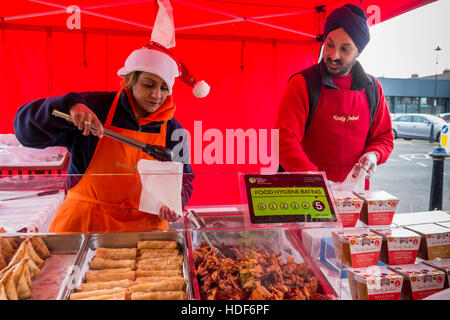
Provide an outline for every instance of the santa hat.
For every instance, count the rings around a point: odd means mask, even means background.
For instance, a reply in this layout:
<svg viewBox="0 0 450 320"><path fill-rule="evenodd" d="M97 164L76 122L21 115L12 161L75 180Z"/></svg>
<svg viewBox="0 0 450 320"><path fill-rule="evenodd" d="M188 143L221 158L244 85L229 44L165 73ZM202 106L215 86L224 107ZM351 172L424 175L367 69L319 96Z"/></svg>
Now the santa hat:
<svg viewBox="0 0 450 320"><path fill-rule="evenodd" d="M137 71L149 72L157 75L165 81L171 95L175 78L178 77L186 84L193 87L193 95L201 99L209 94L210 88L208 84L204 81L197 81L185 66L168 48L175 46L175 31L173 21L172 10L169 0L158 0L159 8L152 34L152 40L150 44L134 51L126 59L124 67L118 70L118 75L123 77L132 72Z"/></svg>

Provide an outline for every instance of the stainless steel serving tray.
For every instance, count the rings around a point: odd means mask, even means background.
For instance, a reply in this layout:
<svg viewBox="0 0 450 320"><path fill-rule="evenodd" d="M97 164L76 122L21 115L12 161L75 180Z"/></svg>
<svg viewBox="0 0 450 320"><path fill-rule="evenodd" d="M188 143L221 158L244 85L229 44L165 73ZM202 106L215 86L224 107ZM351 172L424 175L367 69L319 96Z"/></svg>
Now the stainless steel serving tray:
<svg viewBox="0 0 450 320"><path fill-rule="evenodd" d="M40 274L35 277L32 281L32 295L29 300L56 300L60 289L66 280L68 272L76 265L78 256L83 249L83 244L85 240L85 235L79 234L58 235L40 234L25 235L13 234L15 235L2 236L2 238L7 238L14 239L19 246L26 238L30 238L36 236L41 237L47 246L52 255L45 260L45 263L41 270Z"/></svg>
<svg viewBox="0 0 450 320"><path fill-rule="evenodd" d="M137 242L143 240L163 240L176 241L179 249L183 257L183 275L186 281L186 292L189 299L193 299L193 296L188 261L188 252L185 239L185 232L171 231L148 231L150 232L126 233L116 233L94 234L87 235L85 246L80 252L74 267L68 275L66 280L61 288L58 296L58 300L68 300L71 294L82 282L86 273L89 269L90 263L95 254L95 249L99 247L116 248L137 248Z"/></svg>

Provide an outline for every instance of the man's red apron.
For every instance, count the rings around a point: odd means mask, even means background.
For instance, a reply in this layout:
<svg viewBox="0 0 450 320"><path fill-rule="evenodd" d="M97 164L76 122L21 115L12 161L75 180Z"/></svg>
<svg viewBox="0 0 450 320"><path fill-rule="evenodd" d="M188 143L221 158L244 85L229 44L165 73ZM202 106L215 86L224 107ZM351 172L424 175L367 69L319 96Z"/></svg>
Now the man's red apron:
<svg viewBox="0 0 450 320"><path fill-rule="evenodd" d="M314 116L302 142L303 147L310 160L317 166L319 171L325 171L328 179L337 182L343 181L352 168L357 163L365 148L366 139L368 134L370 118L367 98L364 90L359 91L343 89L332 89L322 86L319 101Z"/></svg>
<svg viewBox="0 0 450 320"><path fill-rule="evenodd" d="M106 137L99 140L95 152L85 173L77 185L68 191L67 197L58 210L50 226L50 232L78 232L82 233L95 232L142 231L154 229L168 229L168 223L159 219L157 215L142 212L138 211L141 188L141 184L137 169L137 162L141 159L154 159L147 154L137 149ZM114 127L111 124L119 99L121 91L119 91L116 96L108 114L104 127L105 128L149 144L165 146L167 122L162 123L160 133L151 133L141 132ZM157 112L170 110L172 116L175 108L170 95ZM129 102L134 107L130 91L126 90Z"/></svg>

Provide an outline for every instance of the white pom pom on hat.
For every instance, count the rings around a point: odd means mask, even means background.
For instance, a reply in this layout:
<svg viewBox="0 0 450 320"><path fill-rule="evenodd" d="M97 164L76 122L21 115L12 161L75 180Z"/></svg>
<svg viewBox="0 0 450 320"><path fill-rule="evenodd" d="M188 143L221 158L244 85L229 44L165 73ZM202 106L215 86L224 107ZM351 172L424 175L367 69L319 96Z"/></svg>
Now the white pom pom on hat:
<svg viewBox="0 0 450 320"><path fill-rule="evenodd" d="M166 48L160 44L152 41L150 44L140 49L133 51L128 57L125 62L125 66L118 70L118 75L123 77L134 71L141 71L155 74L162 78L167 84L170 95L172 92L172 88L176 77L178 77L186 84L192 87L194 96L201 98L205 97L209 94L210 86L203 80L197 82L184 64L171 52Z"/></svg>
<svg viewBox="0 0 450 320"><path fill-rule="evenodd" d="M193 90L192 90L195 97L201 98L205 97L209 94L210 88L210 87L203 79L195 84Z"/></svg>

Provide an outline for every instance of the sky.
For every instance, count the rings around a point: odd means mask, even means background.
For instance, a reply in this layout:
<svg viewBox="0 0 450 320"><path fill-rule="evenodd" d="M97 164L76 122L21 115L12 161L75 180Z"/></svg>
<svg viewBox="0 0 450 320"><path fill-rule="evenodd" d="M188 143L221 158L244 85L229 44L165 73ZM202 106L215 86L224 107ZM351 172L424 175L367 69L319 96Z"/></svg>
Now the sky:
<svg viewBox="0 0 450 320"><path fill-rule="evenodd" d="M360 55L359 60L366 72L377 77L385 76L391 78L409 78L413 74L424 76L434 75L436 71L436 47L438 46L443 50L438 52L438 60L437 71L441 74L445 68L450 69L450 0L440 0L371 27L370 32L371 38L369 43Z"/></svg>

